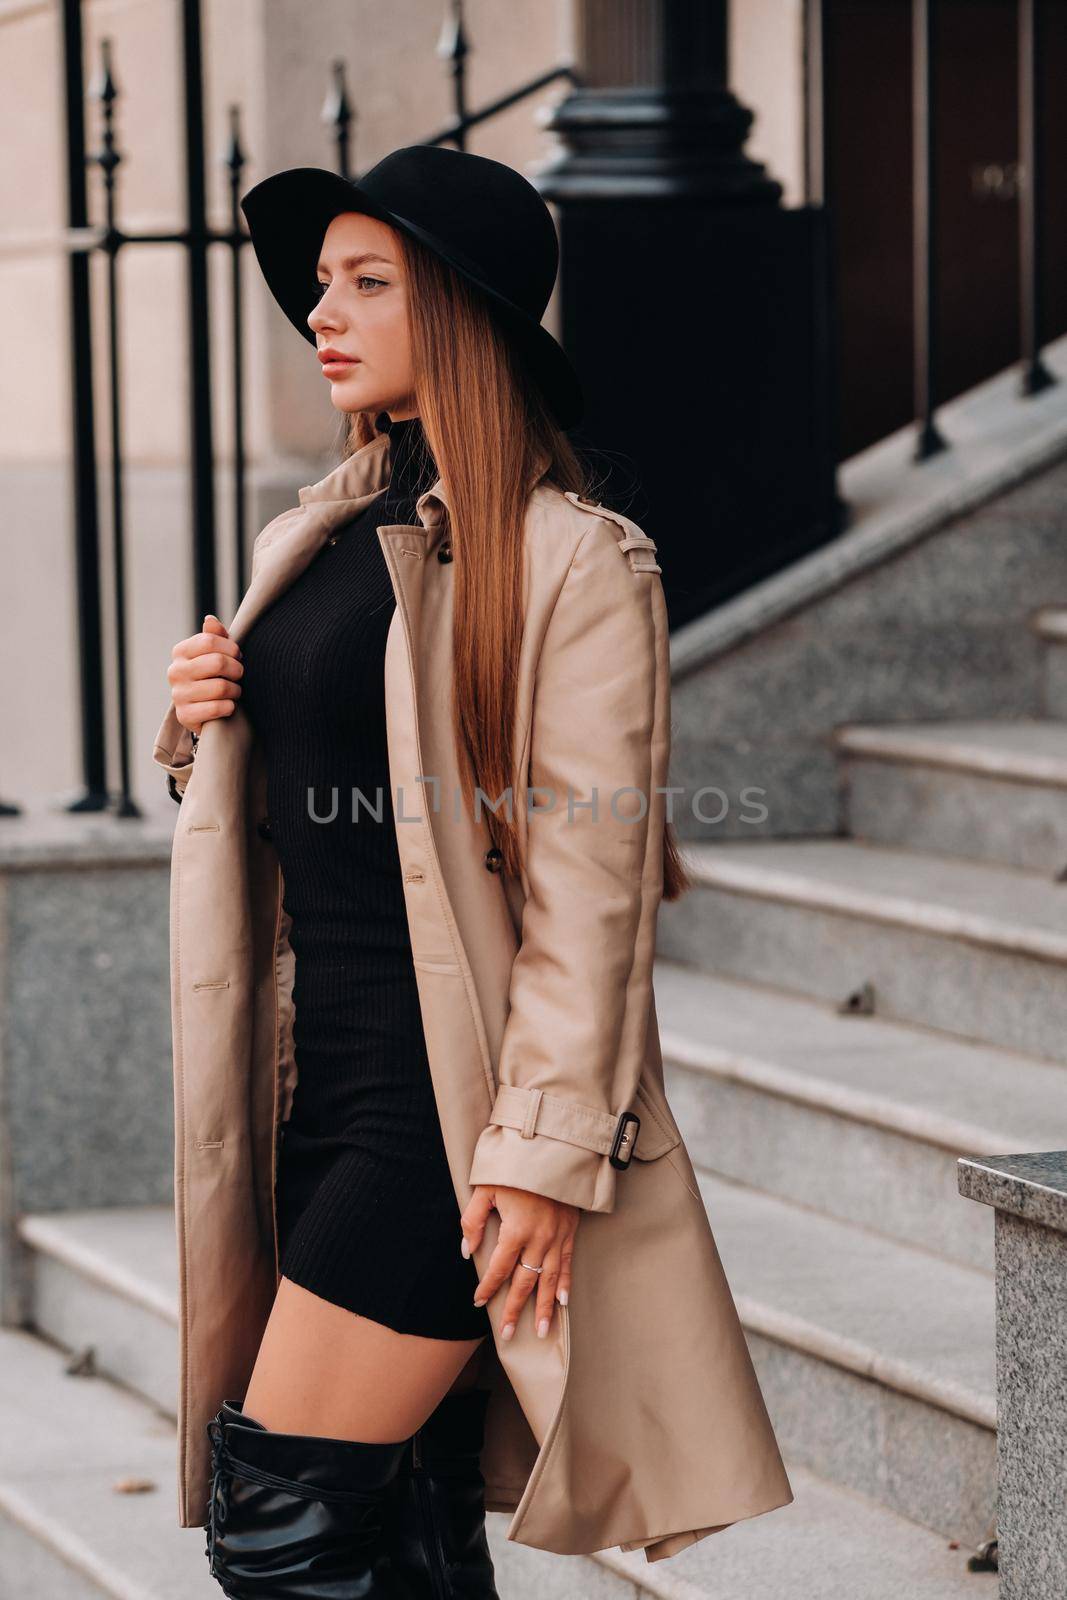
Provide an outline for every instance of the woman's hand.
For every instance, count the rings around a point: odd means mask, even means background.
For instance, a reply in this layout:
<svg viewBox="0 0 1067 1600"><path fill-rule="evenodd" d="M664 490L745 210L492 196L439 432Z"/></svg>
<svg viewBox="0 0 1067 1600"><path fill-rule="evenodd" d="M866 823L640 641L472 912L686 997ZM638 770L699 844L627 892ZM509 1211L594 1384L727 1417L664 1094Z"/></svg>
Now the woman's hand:
<svg viewBox="0 0 1067 1600"><path fill-rule="evenodd" d="M511 1285L504 1305L501 1338L511 1338L522 1307L536 1289L535 1315L539 1337L547 1336L556 1298L565 1305L569 1297L574 1239L580 1213L579 1208L521 1189L496 1185L478 1185L460 1218L463 1231L462 1253L469 1257L482 1240L487 1217L495 1205L501 1220L499 1235L486 1271L477 1287L474 1304L485 1304L510 1275ZM539 1273L522 1266L521 1261L543 1269Z"/></svg>
<svg viewBox="0 0 1067 1600"><path fill-rule="evenodd" d="M204 630L174 645L167 676L172 688L172 698L178 722L198 736L205 721L232 714L237 698L242 692L236 681L244 672L240 649L218 618L210 614L204 618Z"/></svg>

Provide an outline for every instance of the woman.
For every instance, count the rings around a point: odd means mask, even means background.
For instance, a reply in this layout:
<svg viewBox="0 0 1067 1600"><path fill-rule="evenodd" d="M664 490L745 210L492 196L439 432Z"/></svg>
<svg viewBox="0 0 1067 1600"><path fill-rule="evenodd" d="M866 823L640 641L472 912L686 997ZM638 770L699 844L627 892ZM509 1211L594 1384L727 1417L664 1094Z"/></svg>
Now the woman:
<svg viewBox="0 0 1067 1600"><path fill-rule="evenodd" d="M509 1538L566 1552L642 1546L650 1560L792 1498L685 1148L665 1100L651 979L657 905L686 887L665 808L670 705L666 621L654 544L629 520L582 497L587 485L563 431L580 413L579 386L563 352L539 324L558 268L554 224L535 189L510 168L484 158L421 145L392 153L356 185L317 169L291 169L259 183L241 202L267 286L316 351L350 434L343 462L258 536L250 586L228 630L216 617L173 650L170 705L154 750L183 809L172 876L177 1212L181 1296L180 1521L207 1524L212 1572L228 1595L495 1595L484 1507L513 1510ZM210 1404L210 1503L198 1502L199 1422ZM669 1330L658 1326L667 1289L676 1300Z"/></svg>

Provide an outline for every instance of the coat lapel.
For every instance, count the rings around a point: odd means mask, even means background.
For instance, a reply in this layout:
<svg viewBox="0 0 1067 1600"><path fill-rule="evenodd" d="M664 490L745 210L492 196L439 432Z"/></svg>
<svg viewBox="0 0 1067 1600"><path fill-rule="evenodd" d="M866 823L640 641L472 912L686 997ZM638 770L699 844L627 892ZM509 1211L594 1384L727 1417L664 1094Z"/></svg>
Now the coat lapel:
<svg viewBox="0 0 1067 1600"><path fill-rule="evenodd" d="M389 485L391 469L388 433L380 435L350 455L322 480L299 490L299 508L283 515L281 528L259 549L250 583L227 630L238 643L258 618L305 569L335 529L353 520ZM403 553L404 535L410 536L410 546L424 556L432 551L442 533L448 505L441 477L416 502L417 525L388 525L378 529L395 582L402 591L413 619L417 617L422 568ZM396 551L396 559L390 559L387 545Z"/></svg>

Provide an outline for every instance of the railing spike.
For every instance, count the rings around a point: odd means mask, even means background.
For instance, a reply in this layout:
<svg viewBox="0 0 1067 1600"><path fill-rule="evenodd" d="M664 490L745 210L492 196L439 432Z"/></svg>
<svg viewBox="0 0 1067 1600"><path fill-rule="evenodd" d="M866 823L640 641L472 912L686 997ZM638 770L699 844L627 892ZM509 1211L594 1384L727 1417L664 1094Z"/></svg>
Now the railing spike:
<svg viewBox="0 0 1067 1600"><path fill-rule="evenodd" d="M241 249L248 236L242 227L240 204L242 172L247 160L241 141L240 108L236 102L229 107L230 137L226 160L229 171L230 195L230 223L231 357L233 424L233 491L235 604L239 603L247 583L246 563L247 487L246 482L247 462L245 438L244 403L243 296L242 292Z"/></svg>
<svg viewBox="0 0 1067 1600"><path fill-rule="evenodd" d="M228 107L229 133L229 141L224 161L231 175L231 181L235 186L239 184L241 173L247 161L241 142L240 127L240 106L234 103Z"/></svg>
<svg viewBox="0 0 1067 1600"><path fill-rule="evenodd" d="M353 126L356 120L356 112L348 96L344 60L336 58L331 65L332 85L325 98L322 111L322 120L334 126L337 149L337 169L341 176L350 179L352 171Z"/></svg>
<svg viewBox="0 0 1067 1600"><path fill-rule="evenodd" d="M100 51L101 63L98 77L88 90L89 98L101 100L107 108L117 98L120 92L112 71L111 39L106 37L100 40Z"/></svg>
<svg viewBox="0 0 1067 1600"><path fill-rule="evenodd" d="M437 56L444 61L452 79L455 128L453 139L457 149L465 149L468 123L466 105L466 62L470 49L466 36L464 23L463 0L448 0L436 52Z"/></svg>

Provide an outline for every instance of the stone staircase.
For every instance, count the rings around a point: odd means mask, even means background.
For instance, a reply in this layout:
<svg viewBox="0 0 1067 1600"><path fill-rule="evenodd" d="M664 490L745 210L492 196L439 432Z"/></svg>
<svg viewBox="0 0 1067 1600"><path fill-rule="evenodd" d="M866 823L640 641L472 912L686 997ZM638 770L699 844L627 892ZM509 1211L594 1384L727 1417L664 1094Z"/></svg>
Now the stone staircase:
<svg viewBox="0 0 1067 1600"><path fill-rule="evenodd" d="M656 985L671 1102L683 1127L796 1492L795 1504L706 1540L667 1563L609 1550L590 1558L552 1556L505 1542L506 1517L489 1517L503 1600L782 1600L994 1600L996 1575L967 1572L968 1553L994 1530L995 1408L991 1212L959 1198L955 1157L1062 1146L1067 1117L1067 882L1067 724L1048 719L841 726L835 737L849 836L689 844L695 892L662 911ZM177 1528L175 1487L176 1269L171 1207L133 1204L20 1216L30 1325L0 1330L0 1593L58 1600L169 1600L219 1592L206 1571L202 1532ZM1033 623L1048 653L1048 709L1067 718L1067 624L1051 610Z"/></svg>
<svg viewBox="0 0 1067 1600"><path fill-rule="evenodd" d="M207 1573L203 1532L177 1528L174 1476L174 1393L176 1366L176 1279L170 1207L110 1207L24 1218L20 1230L32 1264L35 1330L0 1330L0 1593L58 1600L186 1600L219 1592ZM502 1600L778 1600L785 1594L805 1600L959 1600L995 1596L996 1578L964 1571L963 1553L943 1537L889 1510L885 1495L856 1493L842 1476L836 1485L790 1456L795 1504L709 1539L669 1562L652 1564L614 1549L591 1558L560 1557L506 1543L504 1515L488 1518ZM781 1288L775 1263L796 1252L784 1235L773 1262L750 1233L791 1216L794 1229L805 1213L767 1196L753 1196L709 1176L707 1192L732 1275L742 1260L757 1268L738 1297L764 1369L763 1347L780 1336L787 1320L799 1361L815 1289L794 1261ZM841 1319L838 1346L826 1358L856 1364L864 1330ZM776 1411L796 1369L782 1367L783 1383L768 1387ZM956 1315L964 1323L972 1308L961 1304ZM761 1278L774 1289L761 1295Z"/></svg>
<svg viewBox="0 0 1067 1600"><path fill-rule="evenodd" d="M996 1418L992 1217L958 1195L958 1155L1063 1148L1067 1111L1067 725L1067 616L1049 609L1032 622L1048 649L1047 718L840 726L833 735L847 835L689 843L685 851L697 888L661 913L657 991L670 1099L699 1171L707 1206L786 1458L960 1544L960 1557L994 1532Z"/></svg>

